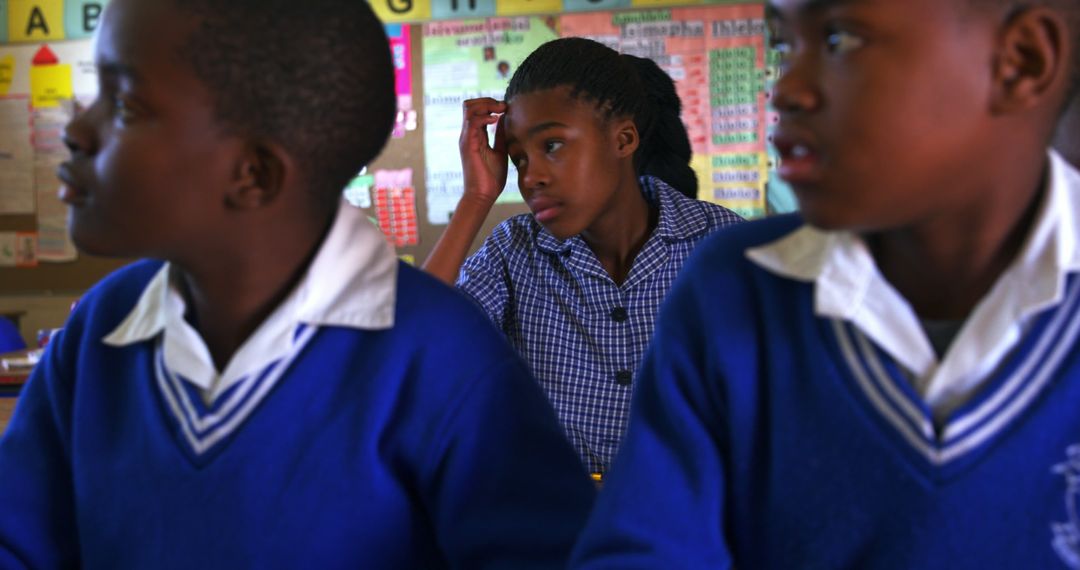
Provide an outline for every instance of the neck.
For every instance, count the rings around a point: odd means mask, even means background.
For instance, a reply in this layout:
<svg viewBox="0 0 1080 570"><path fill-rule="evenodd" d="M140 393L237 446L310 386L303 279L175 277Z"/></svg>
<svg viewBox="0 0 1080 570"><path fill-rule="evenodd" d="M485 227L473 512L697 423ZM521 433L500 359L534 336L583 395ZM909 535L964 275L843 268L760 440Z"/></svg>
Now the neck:
<svg viewBox="0 0 1080 570"><path fill-rule="evenodd" d="M636 176L632 173L623 177L610 205L605 212L581 235L614 282L621 285L628 276L636 256L647 240L657 222L658 212L645 199Z"/></svg>
<svg viewBox="0 0 1080 570"><path fill-rule="evenodd" d="M292 226L304 225L294 230L284 225L261 225L276 228L271 232L244 231L238 228L235 241L221 239L221 243L236 243L237 247L226 250L219 249L190 263L176 263L180 270L182 287L189 307L189 315L207 346L217 369L222 371L238 349L285 299L304 275L330 226L331 218L321 224L297 222L301 216L294 216Z"/></svg>
<svg viewBox="0 0 1080 570"><path fill-rule="evenodd" d="M1061 118L1054 143L1055 148L1062 154L1064 158L1080 170L1080 96L1077 96L1064 116Z"/></svg>
<svg viewBox="0 0 1080 570"><path fill-rule="evenodd" d="M977 203L959 205L909 227L866 235L867 242L883 275L908 301L921 318L939 320L960 320L966 318L1017 256L1033 226L1047 182L1047 173L1041 170L1021 176L1003 177L982 185L983 192L966 192L967 196L977 196ZM1017 162L1030 159L1040 163L1040 157L1016 157Z"/></svg>

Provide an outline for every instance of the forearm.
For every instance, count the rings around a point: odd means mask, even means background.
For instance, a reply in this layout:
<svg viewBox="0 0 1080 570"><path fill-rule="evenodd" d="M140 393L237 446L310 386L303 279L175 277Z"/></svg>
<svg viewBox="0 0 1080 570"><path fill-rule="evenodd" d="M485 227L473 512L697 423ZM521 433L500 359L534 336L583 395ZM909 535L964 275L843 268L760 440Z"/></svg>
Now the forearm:
<svg viewBox="0 0 1080 570"><path fill-rule="evenodd" d="M424 270L449 285L454 285L471 246L482 226L493 205L493 201L483 197L477 197L467 193L463 196L453 214L446 229L436 243L432 251L423 265Z"/></svg>

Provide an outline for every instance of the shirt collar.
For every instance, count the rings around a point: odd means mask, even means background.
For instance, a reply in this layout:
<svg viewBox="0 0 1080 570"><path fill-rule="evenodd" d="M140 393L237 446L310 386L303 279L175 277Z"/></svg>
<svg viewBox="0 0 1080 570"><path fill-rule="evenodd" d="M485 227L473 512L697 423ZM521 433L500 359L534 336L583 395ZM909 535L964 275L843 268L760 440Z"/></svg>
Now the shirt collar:
<svg viewBox="0 0 1080 570"><path fill-rule="evenodd" d="M943 362L939 363L917 317L905 299L881 276L864 241L852 232L828 232L806 225L771 243L746 250L747 258L773 273L796 280L814 283L814 310L819 316L851 321L909 371L926 380L925 392L932 404L935 398L947 399L955 384L963 385L989 372L1020 337L1019 327L1032 315L1060 303L1064 295L1067 274L1080 270L1080 249L1077 244L1077 213L1080 209L1080 174L1054 152L1050 150L1048 186L1032 228L1017 257L970 316Z"/></svg>
<svg viewBox="0 0 1080 570"><path fill-rule="evenodd" d="M693 209L702 207L697 201L686 197L660 179L646 174L638 179L645 199L658 209L659 217L653 234L669 242L687 240L704 234L708 229L705 216L695 215ZM548 253L557 254L571 250L575 241L581 240L580 236L575 236L561 242L540 225L535 240L538 248Z"/></svg>
<svg viewBox="0 0 1080 570"><path fill-rule="evenodd" d="M304 276L288 296L237 351L221 374L217 373L204 342L184 318L186 307L182 296L174 284L176 268L167 262L146 287L135 306L119 326L103 338L104 343L113 346L125 346L151 339L164 331L165 366L201 388L213 390L215 396L246 374L280 358L292 348L297 327L301 324L378 330L393 327L398 262L393 251L379 230L370 223L362 211L343 202L328 234Z"/></svg>

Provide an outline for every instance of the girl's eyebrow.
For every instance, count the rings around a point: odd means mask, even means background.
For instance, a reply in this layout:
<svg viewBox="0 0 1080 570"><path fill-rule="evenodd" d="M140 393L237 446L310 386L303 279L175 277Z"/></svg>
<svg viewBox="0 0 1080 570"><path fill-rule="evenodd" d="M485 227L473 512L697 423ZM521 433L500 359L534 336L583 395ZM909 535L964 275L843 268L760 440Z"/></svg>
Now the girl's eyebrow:
<svg viewBox="0 0 1080 570"><path fill-rule="evenodd" d="M529 128L520 139L512 135L508 128L506 132L506 140L507 144L516 144L520 140L526 140L531 138L537 134L543 131L554 128L569 128L569 126L558 121L545 121L547 122L540 123Z"/></svg>
<svg viewBox="0 0 1080 570"><path fill-rule="evenodd" d="M532 126L526 132L526 137L530 137L542 131L552 128L563 127L567 127L567 125L557 121L549 121Z"/></svg>

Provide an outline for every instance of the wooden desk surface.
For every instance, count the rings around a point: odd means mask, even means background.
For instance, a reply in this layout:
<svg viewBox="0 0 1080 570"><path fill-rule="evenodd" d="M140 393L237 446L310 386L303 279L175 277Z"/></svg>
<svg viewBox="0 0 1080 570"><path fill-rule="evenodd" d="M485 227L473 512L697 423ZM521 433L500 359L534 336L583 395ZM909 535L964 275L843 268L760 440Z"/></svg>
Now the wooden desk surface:
<svg viewBox="0 0 1080 570"><path fill-rule="evenodd" d="M17 397L5 396L0 396L0 435L5 430L9 422L15 407L17 401ZM32 369L22 369L15 371L4 370L0 367L0 384L4 384L12 381L23 382L30 374ZM19 357L24 356L33 349L28 349L22 351L0 354L0 358L9 357Z"/></svg>
<svg viewBox="0 0 1080 570"><path fill-rule="evenodd" d="M12 397L0 397L0 435L5 430L13 412L18 398Z"/></svg>

